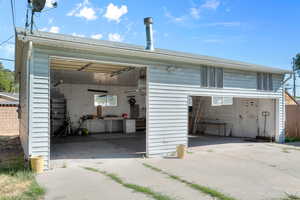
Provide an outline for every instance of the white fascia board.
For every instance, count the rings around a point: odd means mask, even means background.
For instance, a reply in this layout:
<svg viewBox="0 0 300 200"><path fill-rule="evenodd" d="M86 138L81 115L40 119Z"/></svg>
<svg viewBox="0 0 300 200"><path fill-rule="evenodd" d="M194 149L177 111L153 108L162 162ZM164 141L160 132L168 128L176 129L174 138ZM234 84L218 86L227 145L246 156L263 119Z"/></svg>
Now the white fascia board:
<svg viewBox="0 0 300 200"><path fill-rule="evenodd" d="M117 44L109 45L106 41L101 43L101 41L94 42L90 39L85 39L77 38L75 41L74 37L65 36L63 39L61 35L56 37L50 38L51 34L47 33L47 35L42 37L41 35L26 35L27 40L32 40L36 44L44 46L49 46L57 48L67 48L80 50L85 51L90 51L115 56L117 55L122 56L129 58L132 57L132 59L136 58L143 59L145 62L140 64L149 64L149 62L160 62L163 64L164 62L169 63L174 65L185 66L181 64L200 66L198 65L206 65L218 67L248 71L267 72L271 73L282 74L291 73L291 71L278 68L267 67L265 66L223 59L214 57L204 56L164 50L147 51L136 46L124 45L117 46ZM21 37L24 39L24 36Z"/></svg>

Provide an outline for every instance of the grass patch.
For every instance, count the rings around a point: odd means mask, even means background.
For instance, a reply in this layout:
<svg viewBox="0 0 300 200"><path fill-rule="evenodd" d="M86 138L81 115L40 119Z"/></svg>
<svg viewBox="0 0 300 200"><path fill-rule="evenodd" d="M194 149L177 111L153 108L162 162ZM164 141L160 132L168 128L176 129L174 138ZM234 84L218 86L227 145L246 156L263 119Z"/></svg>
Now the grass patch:
<svg viewBox="0 0 300 200"><path fill-rule="evenodd" d="M282 152L285 153L290 153L287 149L284 148L283 150L282 148Z"/></svg>
<svg viewBox="0 0 300 200"><path fill-rule="evenodd" d="M282 149L287 150L289 150L300 151L300 148L286 147Z"/></svg>
<svg viewBox="0 0 300 200"><path fill-rule="evenodd" d="M67 163L65 161L62 166L62 168L67 168Z"/></svg>
<svg viewBox="0 0 300 200"><path fill-rule="evenodd" d="M174 199L166 195L153 191L151 188L138 185L124 182L120 177L115 174L106 172L107 171L102 171L97 169L88 167L84 167L84 169L95 172L100 173L110 178L123 186L133 190L137 192L142 193L151 197L157 200L170 200Z"/></svg>
<svg viewBox="0 0 300 200"><path fill-rule="evenodd" d="M212 197L216 198L220 200L236 200L235 198L228 196L216 190L209 187L193 183L184 179L180 177L169 173L158 168L153 166L146 163L143 163L144 166L155 171L163 174L168 176L170 178L185 184L190 187L200 192L208 195Z"/></svg>
<svg viewBox="0 0 300 200"><path fill-rule="evenodd" d="M10 160L0 161L0 200L39 200L44 195L45 191L42 187L39 186L35 179L35 175L28 169L25 168L24 162L23 155L16 151L14 156L10 156ZM8 143L2 136L2 144L6 144ZM11 148L14 145L10 145ZM2 148L6 148L4 145ZM2 155L0 150L0 154Z"/></svg>
<svg viewBox="0 0 300 200"><path fill-rule="evenodd" d="M286 143L293 142L300 142L300 138L292 137L286 137L285 140Z"/></svg>
<svg viewBox="0 0 300 200"><path fill-rule="evenodd" d="M280 200L300 200L300 197L296 195L291 194L287 194L286 197L285 197Z"/></svg>

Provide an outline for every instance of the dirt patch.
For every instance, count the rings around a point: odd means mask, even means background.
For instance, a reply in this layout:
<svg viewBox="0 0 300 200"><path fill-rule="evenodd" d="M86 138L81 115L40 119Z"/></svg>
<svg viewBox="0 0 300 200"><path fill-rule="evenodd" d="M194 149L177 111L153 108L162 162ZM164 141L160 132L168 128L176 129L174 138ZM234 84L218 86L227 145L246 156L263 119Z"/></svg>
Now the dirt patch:
<svg viewBox="0 0 300 200"><path fill-rule="evenodd" d="M0 166L13 161L17 158L19 158L23 156L23 152L20 141L19 136L0 136Z"/></svg>
<svg viewBox="0 0 300 200"><path fill-rule="evenodd" d="M24 159L24 155L22 149L19 138L18 136L0 136L0 200L9 199L36 200L40 200L45 192L43 188L38 185L35 179L35 175L31 171L31 170L25 167Z"/></svg>

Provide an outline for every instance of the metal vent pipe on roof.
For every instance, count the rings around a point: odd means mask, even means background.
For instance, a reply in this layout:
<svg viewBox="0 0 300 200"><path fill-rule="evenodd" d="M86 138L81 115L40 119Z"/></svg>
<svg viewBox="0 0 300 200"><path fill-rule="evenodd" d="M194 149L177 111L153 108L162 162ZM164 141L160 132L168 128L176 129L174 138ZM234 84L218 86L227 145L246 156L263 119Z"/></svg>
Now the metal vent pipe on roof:
<svg viewBox="0 0 300 200"><path fill-rule="evenodd" d="M152 17L146 17L148 18L144 18L144 22L146 29L146 36L147 44L145 49L147 50L154 51L153 36L153 31L152 27L153 21Z"/></svg>

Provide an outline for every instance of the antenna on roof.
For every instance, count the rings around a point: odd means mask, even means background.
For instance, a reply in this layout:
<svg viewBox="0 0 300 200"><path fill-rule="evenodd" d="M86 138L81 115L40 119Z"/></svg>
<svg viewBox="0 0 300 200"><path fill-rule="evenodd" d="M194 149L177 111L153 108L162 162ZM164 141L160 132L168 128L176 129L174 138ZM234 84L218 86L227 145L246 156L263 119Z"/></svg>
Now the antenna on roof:
<svg viewBox="0 0 300 200"><path fill-rule="evenodd" d="M30 32L32 35L33 31L34 19L34 14L37 12L42 12L43 8L44 9L46 2L46 0L27 0L28 2L27 10L26 15L26 21L25 28L27 29L29 26L30 24ZM55 8L57 7L57 3L58 2L54 1L51 3L53 8ZM29 22L29 10L31 10L31 21L29 25Z"/></svg>

